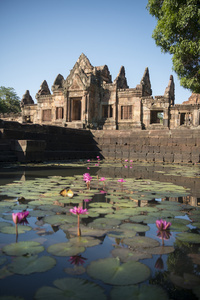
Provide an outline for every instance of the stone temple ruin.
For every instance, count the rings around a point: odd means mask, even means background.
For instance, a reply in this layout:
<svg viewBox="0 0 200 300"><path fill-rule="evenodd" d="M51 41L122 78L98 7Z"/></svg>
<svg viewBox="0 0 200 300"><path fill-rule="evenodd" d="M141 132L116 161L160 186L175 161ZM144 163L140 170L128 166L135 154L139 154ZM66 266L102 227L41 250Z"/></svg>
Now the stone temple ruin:
<svg viewBox="0 0 200 300"><path fill-rule="evenodd" d="M146 130L159 129L192 128L200 126L200 94L192 94L188 101L175 105L175 91L173 77L171 74L168 85L165 90L164 95L152 97L152 92L149 71L147 67L139 84L134 88L129 88L125 74L125 68L122 66L119 73L113 82L107 65L97 67L93 67L87 57L82 53L70 73L66 79L60 74L57 76L50 91L47 82L43 81L37 94L36 93L37 104L35 104L27 89L21 101L22 115L22 123L29 123L45 125L53 125L79 129L83 128L105 130L131 130L148 129Z"/></svg>

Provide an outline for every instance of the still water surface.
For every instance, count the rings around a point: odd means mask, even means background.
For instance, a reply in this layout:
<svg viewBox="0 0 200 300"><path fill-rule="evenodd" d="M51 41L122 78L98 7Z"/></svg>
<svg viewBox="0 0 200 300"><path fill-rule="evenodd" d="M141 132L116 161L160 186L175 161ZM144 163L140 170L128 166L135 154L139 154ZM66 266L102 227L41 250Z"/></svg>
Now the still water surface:
<svg viewBox="0 0 200 300"><path fill-rule="evenodd" d="M145 294L145 286L155 287L160 286L164 292L166 299L200 299L200 241L192 241L187 237L177 240L177 234L193 233L195 238L200 233L199 229L200 223L199 217L200 189L200 166L161 166L124 163L120 164L100 164L96 167L94 163L82 164L63 164L18 166L9 168L1 168L0 175L0 187L6 187L7 191L16 182L32 182L32 189L28 195L24 193L25 203L30 214L28 218L28 224L32 229L18 236L17 243L24 241L38 241L44 248L43 252L38 253L38 257L47 256L54 257L56 264L46 272L36 272L25 275L10 271L16 256L4 252L5 246L16 242L16 237L14 233L0 233L0 299L8 299L6 296L13 296L9 299L46 299L38 297L37 290L45 286L55 287L53 283L56 279L71 278L78 278L93 282L102 288L105 299L117 299L116 294L129 300L126 288L130 290L133 284L112 284L103 279L98 277L98 266L96 271L97 276L91 274L88 268L92 262L107 258L117 257L122 265L128 261L132 253L143 252L147 255L137 260L148 267L149 274L134 285L140 291L129 299L140 299L141 295ZM112 213L117 214L120 209L127 217L114 219L119 221L117 225L102 225L98 228L90 224L101 217L110 222L111 218L107 218L108 211L102 212L96 216L81 219L81 228L89 227L106 231L103 235L94 237L100 242L94 246L86 246L85 250L75 255L61 256L50 253L47 249L52 245L70 241L77 234L63 227L59 223L52 224L44 221L45 214L40 217L31 216L31 211L42 210L42 205L30 205L33 200L30 196L36 187L35 180L39 185L39 181L45 179L53 181L57 191L69 186L75 193L72 203L57 193L53 206L60 206L63 210L55 213L65 215L73 206L82 205L89 210L96 212L92 204L97 203L96 208L103 208L98 203L109 203L113 209ZM129 245L126 241L126 230L123 236L119 235L128 224L148 226L147 230L136 229L136 237L149 237L160 243L163 250L158 255L157 250ZM0 223L7 222L13 224L11 214L18 211L17 205L21 204L20 199L22 195L20 189L21 183L15 189L16 195L8 196L3 188L0 191L1 209L6 201L15 201L5 210L1 210L0 217ZM154 220L162 218L170 222L176 219L184 220L182 224L178 222L164 239L160 238ZM162 209L162 213L171 210L174 214L163 214L146 211L147 207L154 208L167 202L166 209ZM91 182L91 191L87 190L82 179L82 175L87 172L94 178ZM116 249L129 249L131 254L124 258L124 252L115 253ZM158 299L161 291L151 290L152 299ZM82 299L77 295L73 297L70 291L65 298L56 299ZM45 193L52 192L51 188L44 185L49 181L43 181ZM128 214L124 209L136 209L141 212ZM161 185L152 190L153 183L159 181ZM169 189L164 196L165 184L169 184ZM106 178L105 185L98 180L102 177ZM83 291L83 299L90 299L89 291L85 297ZM118 179L125 179L124 185L119 184ZM79 261L71 258L80 254ZM146 221L141 219L144 215L149 217ZM75 222L68 227L76 227ZM164 249L169 249L174 247L169 253ZM88 202L84 202L85 198L90 198ZM41 184L40 195L43 192Z"/></svg>

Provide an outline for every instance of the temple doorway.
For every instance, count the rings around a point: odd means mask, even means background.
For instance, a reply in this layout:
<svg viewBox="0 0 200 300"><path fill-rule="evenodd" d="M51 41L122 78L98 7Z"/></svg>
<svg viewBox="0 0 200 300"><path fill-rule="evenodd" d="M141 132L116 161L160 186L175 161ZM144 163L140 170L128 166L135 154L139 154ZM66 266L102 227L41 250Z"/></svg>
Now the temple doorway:
<svg viewBox="0 0 200 300"><path fill-rule="evenodd" d="M81 98L73 98L72 101L72 121L79 120L81 120Z"/></svg>

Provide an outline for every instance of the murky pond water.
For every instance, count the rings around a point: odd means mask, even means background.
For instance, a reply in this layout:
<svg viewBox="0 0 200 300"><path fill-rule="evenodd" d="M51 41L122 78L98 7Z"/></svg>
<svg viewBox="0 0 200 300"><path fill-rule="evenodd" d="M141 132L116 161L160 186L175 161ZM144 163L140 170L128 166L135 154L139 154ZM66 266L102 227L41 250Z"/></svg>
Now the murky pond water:
<svg viewBox="0 0 200 300"><path fill-rule="evenodd" d="M136 164L129 161L120 163L94 161L88 162L1 167L0 175L0 299L136 299L200 299L200 169L199 165L153 165ZM27 218L28 224L17 224L18 234L16 236L16 227L12 219L12 214L22 211L30 211ZM87 210L87 214L80 215L80 223L81 237L77 236L77 225L78 217L69 211L75 207L82 207ZM156 226L156 221L161 219L171 224L167 231ZM82 176L87 172L92 177L89 190ZM73 193L73 197L63 196L59 192L70 189Z"/></svg>

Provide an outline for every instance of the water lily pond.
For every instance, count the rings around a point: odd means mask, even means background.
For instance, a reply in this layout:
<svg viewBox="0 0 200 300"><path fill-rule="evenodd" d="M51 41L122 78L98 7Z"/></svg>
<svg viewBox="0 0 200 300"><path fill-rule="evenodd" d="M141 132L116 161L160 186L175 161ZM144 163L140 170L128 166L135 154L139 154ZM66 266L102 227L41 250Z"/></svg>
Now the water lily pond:
<svg viewBox="0 0 200 300"><path fill-rule="evenodd" d="M200 299L200 165L151 165L137 164L130 161L118 162L103 162L99 160L67 163L10 166L2 167L0 173L0 299L9 300L50 299L108 299L112 300L125 299L175 299Z"/></svg>

